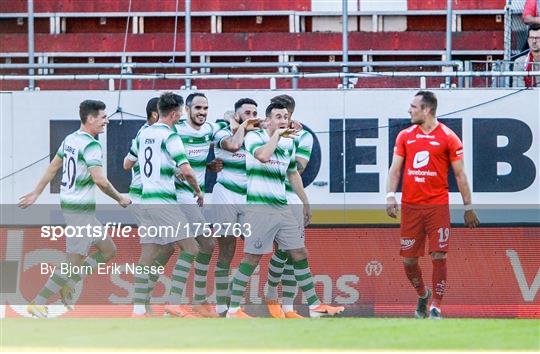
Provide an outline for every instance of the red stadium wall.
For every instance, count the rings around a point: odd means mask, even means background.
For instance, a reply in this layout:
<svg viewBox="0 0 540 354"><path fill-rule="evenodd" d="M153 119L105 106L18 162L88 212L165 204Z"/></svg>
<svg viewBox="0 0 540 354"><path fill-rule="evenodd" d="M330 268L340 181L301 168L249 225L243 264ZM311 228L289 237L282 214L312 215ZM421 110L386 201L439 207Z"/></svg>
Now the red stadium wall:
<svg viewBox="0 0 540 354"><path fill-rule="evenodd" d="M245 0L205 0L203 1L192 1L192 11L248 11L275 10L308 11L311 9L311 0L259 0L255 1ZM117 12L128 11L129 5L129 0L102 0L98 1L78 0L36 0L34 3L34 12ZM162 12L175 11L177 0L171 0L149 1L143 0L131 0L131 12ZM0 12L27 12L27 2L23 1L0 1ZM184 11L184 1L178 1L179 11Z"/></svg>
<svg viewBox="0 0 540 354"><path fill-rule="evenodd" d="M448 285L443 304L443 313L449 317L499 317L540 318L540 297L538 293L540 286L540 227L482 228L474 230L459 228L453 230L451 248L448 260ZM399 255L399 229L395 228L309 228L306 237L312 272L316 277L318 293L322 300L346 305L348 315L371 316L410 316L416 303L416 295L405 277ZM40 237L39 229L0 229L0 261L19 260L19 269L24 269L19 276L17 294L3 294L3 302L8 304L6 316L23 315L23 305L33 298L44 284L47 275L40 275L39 262L48 262L54 265L54 260L61 259L65 248L63 239L55 242ZM107 275L95 275L84 280L84 290L77 302L76 310L64 315L93 317L106 316L121 317L129 315L131 310L129 291L133 276L122 274L117 276ZM117 239L118 254L115 263L120 264L137 262L140 249L137 238ZM253 278L248 292L251 304L261 304L269 257L264 257L260 269ZM424 257L421 262L426 284L431 284L431 263L428 257ZM165 295L165 286L159 283L153 297L159 298ZM209 293L213 293L213 272L215 261L214 256L210 269ZM239 242L233 266L238 266L241 256L241 242ZM166 278L170 275L173 265L170 261L165 273ZM264 311L260 305L253 310L261 315ZM187 293L191 293L192 281L190 277ZM301 296L297 296L297 302L301 302ZM168 284L168 278L163 281Z"/></svg>
<svg viewBox="0 0 540 354"><path fill-rule="evenodd" d="M212 34L204 33L195 33L192 38L192 50L201 52L210 51L293 51L300 50L327 51L341 51L341 35L337 33L279 33L253 33L249 34L237 33ZM395 32L389 37L387 33L351 33L349 37L350 50L442 50L445 45L445 34L441 32L418 31L416 32ZM40 52L123 52L124 35L120 33L102 33L98 34L84 33L73 33L54 36L36 34L35 51ZM492 31L475 31L454 34L454 50L503 50L503 33ZM169 51L173 48L170 35L162 33L149 33L145 34L128 35L126 51L142 52L163 51ZM0 45L6 44L6 53L23 52L27 49L27 36L22 34L0 34ZM184 36L177 36L177 48L184 48Z"/></svg>

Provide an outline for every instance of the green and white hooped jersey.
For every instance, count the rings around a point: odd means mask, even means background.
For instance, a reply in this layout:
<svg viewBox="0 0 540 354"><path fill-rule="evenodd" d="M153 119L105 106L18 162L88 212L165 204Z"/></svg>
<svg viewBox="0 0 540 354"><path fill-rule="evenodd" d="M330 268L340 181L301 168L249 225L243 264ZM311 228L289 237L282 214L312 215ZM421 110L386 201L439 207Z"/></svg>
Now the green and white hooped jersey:
<svg viewBox="0 0 540 354"><path fill-rule="evenodd" d="M256 151L271 139L265 129L251 132L246 135L244 144L247 151L246 158L247 182L247 204L260 204L276 206L283 206L287 205L285 182L288 178L286 173L295 171L297 167L295 157L295 145L293 139L285 138L280 138L278 145L276 149L268 162L263 163L254 157Z"/></svg>
<svg viewBox="0 0 540 354"><path fill-rule="evenodd" d="M303 130L299 132L299 134L294 140L296 151L296 157L299 157L305 159L309 162L313 146L313 136L308 130ZM286 179L286 187L287 193L291 193L296 194L290 184L288 179Z"/></svg>
<svg viewBox="0 0 540 354"><path fill-rule="evenodd" d="M133 204L138 204L141 202L142 192L142 184L140 174L140 169L137 156L135 154L136 149L137 139L141 132L149 126L146 122L139 130L136 135L132 142L128 155L128 159L135 162L134 166L131 170L132 174L132 179L131 183L129 187L129 196Z"/></svg>
<svg viewBox="0 0 540 354"><path fill-rule="evenodd" d="M207 159L210 147L216 133L229 124L224 122L215 123L207 122L203 124L199 130L194 129L188 124L187 120L182 120L174 126L175 131L180 135L185 149L187 158L195 173L201 191L205 192L205 180ZM183 181L177 178L176 181L176 188L178 192L182 192L193 193L194 191L187 181Z"/></svg>
<svg viewBox="0 0 540 354"><path fill-rule="evenodd" d="M65 137L57 152L57 156L63 159L62 177L60 191L61 208L65 211L84 212L95 212L95 184L90 174L89 169L97 166L102 166L102 162L103 156L101 144L94 137L87 133L79 130Z"/></svg>
<svg viewBox="0 0 540 354"><path fill-rule="evenodd" d="M138 159L138 163L140 167L140 173L142 185L142 193L141 204L176 204L175 175L176 167L188 162L181 138L176 132L163 123L156 123L151 126L141 131L136 140L136 144L133 153Z"/></svg>
<svg viewBox="0 0 540 354"><path fill-rule="evenodd" d="M246 151L244 145L236 152L232 153L226 150L222 149L221 144L222 140L233 136L232 130L228 127L218 131L214 138L214 148L215 156L223 161L223 170L217 174L217 183L220 183L223 187L232 192L246 196L247 188L246 163Z"/></svg>

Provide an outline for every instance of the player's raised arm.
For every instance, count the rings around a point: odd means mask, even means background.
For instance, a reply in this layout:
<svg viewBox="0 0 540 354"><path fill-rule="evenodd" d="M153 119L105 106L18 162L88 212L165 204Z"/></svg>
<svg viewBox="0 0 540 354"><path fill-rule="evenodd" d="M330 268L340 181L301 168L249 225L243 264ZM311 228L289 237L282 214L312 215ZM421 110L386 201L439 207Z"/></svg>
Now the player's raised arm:
<svg viewBox="0 0 540 354"><path fill-rule="evenodd" d="M62 166L63 159L57 155L56 155L51 162L43 175L33 191L19 198L18 206L24 209L33 204L37 199L44 189L50 182L54 177Z"/></svg>
<svg viewBox="0 0 540 354"><path fill-rule="evenodd" d="M245 144L247 150L258 160L263 163L269 162L277 147L281 137L288 138L294 138L295 131L288 128L288 112L284 105L280 103L271 103L266 110L266 121L273 122L267 125L264 132L271 138L265 143L262 138L255 133L246 135Z"/></svg>
<svg viewBox="0 0 540 354"><path fill-rule="evenodd" d="M288 138L295 138L295 131L291 129L287 128L282 129L277 129L272 135L269 141L265 144L261 146L254 152L254 157L260 161L260 162L264 163L268 162L278 146L279 140L281 137Z"/></svg>
<svg viewBox="0 0 540 354"><path fill-rule="evenodd" d="M253 151L253 156L258 160L263 163L265 163L269 161L272 155L277 147L280 137L277 131L271 136L269 141L265 144L260 145L259 148L255 147L256 150ZM247 148L250 150L252 149Z"/></svg>
<svg viewBox="0 0 540 354"><path fill-rule="evenodd" d="M470 188L468 182L467 176L465 171L463 159L459 159L451 162L451 165L455 175L458 188L462 197L463 203L465 207L464 221L466 226L470 228L474 228L478 226L480 222L475 212L472 208L472 200Z"/></svg>
<svg viewBox="0 0 540 354"><path fill-rule="evenodd" d="M242 147L244 140L245 134L249 131L256 129L258 122L258 118L249 118L239 125L238 129L236 131L233 136L222 139L220 143L221 148L227 151L232 152L236 152Z"/></svg>
<svg viewBox="0 0 540 354"><path fill-rule="evenodd" d="M393 218L396 218L398 210L399 210L397 201L395 197L395 193L399 184L401 177L401 173L403 166L404 162L404 158L400 155L394 154L391 166L389 170L387 181L387 193L386 200L387 206L386 210L388 215Z"/></svg>
<svg viewBox="0 0 540 354"><path fill-rule="evenodd" d="M105 176L104 177L102 166L94 166L89 168L89 172L94 182L98 187L103 192L116 201L124 208L131 204L131 200L119 193Z"/></svg>
<svg viewBox="0 0 540 354"><path fill-rule="evenodd" d="M244 142L244 138L247 132L254 130L259 129L259 120L257 117L257 103L253 100L249 98L242 98L235 103L235 112L229 111L226 117L230 125L229 124L230 131L234 134L231 136L227 136L218 132L216 136L221 148L227 151L234 153L241 149Z"/></svg>

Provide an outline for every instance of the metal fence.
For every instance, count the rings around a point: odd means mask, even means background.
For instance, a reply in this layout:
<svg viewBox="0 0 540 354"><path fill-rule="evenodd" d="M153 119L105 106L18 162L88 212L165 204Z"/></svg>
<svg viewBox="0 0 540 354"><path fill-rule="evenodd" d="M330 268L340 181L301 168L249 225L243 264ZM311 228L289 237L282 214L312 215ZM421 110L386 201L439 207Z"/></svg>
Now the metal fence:
<svg viewBox="0 0 540 354"><path fill-rule="evenodd" d="M270 89L277 78L291 78L291 88L297 89L299 78L340 78L342 82L339 88L353 88L357 80L368 77L403 78L418 78L420 87L424 87L426 78L432 77L443 78L445 87L512 87L514 77L538 75L538 72L514 72L512 61L526 50L527 36L527 28L521 19L525 0L507 0L505 9L504 50L504 60L494 61L452 60L452 0L447 0L447 10L446 47L441 61L407 61L357 62L349 61L349 57L347 21L347 0L342 0L343 33L342 62L288 62L248 63L244 62L232 63L191 63L190 26L190 0L186 0L185 62L164 64L160 63L134 63L126 62L126 55L122 56L122 63L105 63L93 64L71 63L57 64L41 63L35 64L33 42L33 0L28 0L28 27L29 41L28 56L29 64L0 64L0 80L29 80L29 90L34 89L34 80L110 80L120 79L128 82L127 89L131 87L130 80L151 79L185 79L185 88L190 88L192 79L202 79L207 80L227 78L227 79L262 78L268 79ZM261 68L261 73L245 74L234 70L241 68ZM211 74L211 69L230 68L232 72ZM60 69L75 69L83 71L77 74L62 73ZM171 72L171 69L181 69L186 73ZM155 69L153 74L143 69ZM110 70L119 70L119 74L111 73ZM267 71L275 68L275 73ZM114 89L114 82L109 87ZM175 47L172 53L177 53Z"/></svg>
<svg viewBox="0 0 540 354"><path fill-rule="evenodd" d="M523 23L522 16L524 7L526 0L507 0L505 11L505 34L504 36L505 60L512 60L521 55L524 51L528 49L527 42L527 26Z"/></svg>

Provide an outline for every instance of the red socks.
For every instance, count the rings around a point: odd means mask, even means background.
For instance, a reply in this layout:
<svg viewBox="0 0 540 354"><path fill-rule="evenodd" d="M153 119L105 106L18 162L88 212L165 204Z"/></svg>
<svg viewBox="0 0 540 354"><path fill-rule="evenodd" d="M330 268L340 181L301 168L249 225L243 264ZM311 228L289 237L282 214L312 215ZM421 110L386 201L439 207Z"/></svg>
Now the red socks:
<svg viewBox="0 0 540 354"><path fill-rule="evenodd" d="M432 282L433 290L433 295L432 306L439 308L442 300L446 285L447 273L446 259L435 259L437 260L432 260L433 268Z"/></svg>
<svg viewBox="0 0 540 354"><path fill-rule="evenodd" d="M426 291L424 283L422 277L422 273L418 263L412 265L408 265L404 263L405 272L410 282L416 290L419 297L423 297Z"/></svg>
<svg viewBox="0 0 540 354"><path fill-rule="evenodd" d="M435 307L440 308L446 285L447 273L446 259L438 259L432 260L433 268L432 280L433 292L433 296L431 305ZM415 289L419 297L425 296L426 290L422 277L422 273L418 263L411 265L404 264L405 273L410 282Z"/></svg>

